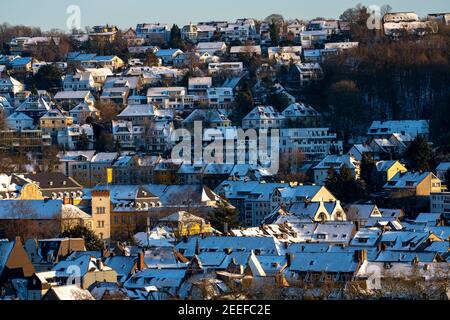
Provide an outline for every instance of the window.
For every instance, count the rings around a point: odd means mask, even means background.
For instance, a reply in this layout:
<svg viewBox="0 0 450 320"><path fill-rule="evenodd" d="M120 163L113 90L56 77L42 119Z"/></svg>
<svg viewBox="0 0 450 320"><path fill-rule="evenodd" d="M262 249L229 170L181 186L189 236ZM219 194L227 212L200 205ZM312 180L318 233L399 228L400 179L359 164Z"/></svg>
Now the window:
<svg viewBox="0 0 450 320"><path fill-rule="evenodd" d="M97 210L97 214L105 214L106 212L106 208L104 207L97 207L96 210L97 208L96 212Z"/></svg>

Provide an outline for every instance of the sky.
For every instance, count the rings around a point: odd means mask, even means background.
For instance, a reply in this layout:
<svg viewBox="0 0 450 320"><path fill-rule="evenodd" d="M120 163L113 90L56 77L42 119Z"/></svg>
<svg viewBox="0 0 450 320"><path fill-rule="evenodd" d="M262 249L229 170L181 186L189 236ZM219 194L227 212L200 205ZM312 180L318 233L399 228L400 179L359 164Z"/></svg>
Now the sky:
<svg viewBox="0 0 450 320"><path fill-rule="evenodd" d="M67 30L67 20L70 15L66 13L68 6L77 5L80 9L81 27L106 24L113 24L123 28L135 27L137 23L149 22L175 23L182 26L192 22L215 20L233 20L244 17L262 19L274 12L281 14L287 19L293 18L310 19L320 16L327 18L337 18L345 9L355 6L358 2L367 5L378 5L389 4L396 11L414 11L422 16L432 12L450 12L450 0L356 0L324 0L320 1L308 0L125 0L2 0L0 6L0 23L6 22L13 25L25 25L39 27L44 30L55 28Z"/></svg>

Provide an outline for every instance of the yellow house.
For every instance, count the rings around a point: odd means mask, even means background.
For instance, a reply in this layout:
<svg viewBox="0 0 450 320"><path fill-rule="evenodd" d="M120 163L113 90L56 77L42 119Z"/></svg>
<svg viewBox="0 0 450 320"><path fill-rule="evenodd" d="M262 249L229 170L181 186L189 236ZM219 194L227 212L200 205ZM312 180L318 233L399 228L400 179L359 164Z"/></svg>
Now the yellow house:
<svg viewBox="0 0 450 320"><path fill-rule="evenodd" d="M39 187L34 183L31 183L24 185L21 190L18 200L44 200L44 197Z"/></svg>
<svg viewBox="0 0 450 320"><path fill-rule="evenodd" d="M394 192L404 192L407 194L414 196L430 196L431 193L438 193L442 192L441 180L437 176L430 172L422 172L424 173L416 172L408 172L402 173L398 172L390 181L388 181L384 187L387 191Z"/></svg>
<svg viewBox="0 0 450 320"><path fill-rule="evenodd" d="M159 220L159 226L167 226L172 228L174 233L176 237L193 236L203 234L211 234L213 230L210 224L205 222L205 219L188 213L184 211L179 211L165 218Z"/></svg>
<svg viewBox="0 0 450 320"><path fill-rule="evenodd" d="M39 119L40 128L44 134L49 134L56 133L63 130L67 129L67 127L73 125L73 117L69 116L65 114L61 111L57 109L53 109Z"/></svg>
<svg viewBox="0 0 450 320"><path fill-rule="evenodd" d="M394 160L392 161L380 161L376 163L376 168L378 172L382 175L382 179L386 182L389 181L397 175L397 173L404 173L408 171L406 167L398 161Z"/></svg>

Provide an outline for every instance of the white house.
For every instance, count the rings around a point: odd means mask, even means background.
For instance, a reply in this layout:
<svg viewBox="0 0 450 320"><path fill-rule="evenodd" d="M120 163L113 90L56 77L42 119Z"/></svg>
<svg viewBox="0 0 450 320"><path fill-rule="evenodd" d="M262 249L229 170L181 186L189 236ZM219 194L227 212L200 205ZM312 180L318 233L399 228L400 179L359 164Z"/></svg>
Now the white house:
<svg viewBox="0 0 450 320"><path fill-rule="evenodd" d="M223 54L225 53L227 49L227 45L223 42L199 42L196 47L196 51L200 54L208 53L212 55Z"/></svg>
<svg viewBox="0 0 450 320"><path fill-rule="evenodd" d="M6 119L6 123L9 129L18 130L18 131L22 130L33 129L35 128L33 119L25 114L20 112L16 112L12 114L7 118Z"/></svg>
<svg viewBox="0 0 450 320"><path fill-rule="evenodd" d="M89 72L78 72L73 75L68 75L64 77L63 78L63 87L64 91L74 91L93 90L95 87L95 82L93 77L91 73Z"/></svg>
<svg viewBox="0 0 450 320"><path fill-rule="evenodd" d="M314 167L314 179L316 184L324 184L328 177L330 170L334 170L336 173L340 173L340 171L344 166L351 170L353 177L357 180L360 176L360 162L351 156L347 155L341 155L343 156L335 155L329 155L322 160L318 165Z"/></svg>
<svg viewBox="0 0 450 320"><path fill-rule="evenodd" d="M280 128L284 125L285 121L285 117L278 112L271 106L258 106L253 109L248 115L243 118L242 123L242 129L248 129L252 128L259 129Z"/></svg>
<svg viewBox="0 0 450 320"><path fill-rule="evenodd" d="M14 95L24 90L24 86L21 82L17 80L12 77L0 77L0 94L5 93L10 93Z"/></svg>

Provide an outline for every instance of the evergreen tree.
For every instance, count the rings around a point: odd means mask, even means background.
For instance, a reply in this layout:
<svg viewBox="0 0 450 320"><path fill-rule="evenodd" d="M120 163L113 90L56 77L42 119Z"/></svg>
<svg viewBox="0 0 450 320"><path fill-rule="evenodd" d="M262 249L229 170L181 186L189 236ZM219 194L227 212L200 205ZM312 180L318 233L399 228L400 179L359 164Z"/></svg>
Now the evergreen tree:
<svg viewBox="0 0 450 320"><path fill-rule="evenodd" d="M405 161L409 169L415 171L431 171L432 167L433 157L433 152L429 144L426 139L418 135L415 140L409 145L404 154Z"/></svg>
<svg viewBox="0 0 450 320"><path fill-rule="evenodd" d="M159 64L159 60L155 54L152 50L149 50L147 54L146 55L144 63L145 65L150 67L154 66L158 66Z"/></svg>
<svg viewBox="0 0 450 320"><path fill-rule="evenodd" d="M104 244L100 238L91 230L83 226L79 226L79 225L74 227L69 230L64 231L61 236L63 237L72 238L83 238L85 241L85 245L87 250L90 251L96 251L103 250L104 248Z"/></svg>
<svg viewBox="0 0 450 320"><path fill-rule="evenodd" d="M224 225L227 224L228 228L234 228L239 227L239 214L237 210L226 202L222 200L215 209L211 215L210 220L212 227L224 233Z"/></svg>
<svg viewBox="0 0 450 320"><path fill-rule="evenodd" d="M235 100L232 113L231 115L231 119L236 123L240 123L243 117L244 118L253 108L254 103L253 101L253 97L251 92L248 88L247 90L243 90L238 93Z"/></svg>
<svg viewBox="0 0 450 320"><path fill-rule="evenodd" d="M171 48L179 48L183 47L183 45L181 35L181 31L179 27L178 27L175 23L171 29L170 36L170 40L169 44Z"/></svg>
<svg viewBox="0 0 450 320"><path fill-rule="evenodd" d="M345 166L343 166L338 173L334 170L330 170L329 175L325 184L327 188L336 198L340 200L344 203L350 203L361 200L365 199L367 195L366 192L366 186L364 181L355 179L351 170Z"/></svg>
<svg viewBox="0 0 450 320"><path fill-rule="evenodd" d="M280 41L279 26L276 22L275 20L272 20L269 27L269 31L273 47L274 46L278 46Z"/></svg>
<svg viewBox="0 0 450 320"><path fill-rule="evenodd" d="M85 130L83 130L81 135L80 136L78 143L78 149L81 150L86 151L84 150L89 150L90 141L88 136Z"/></svg>
<svg viewBox="0 0 450 320"><path fill-rule="evenodd" d="M57 66L51 65L46 65L39 68L39 70L36 74L33 79L33 84L35 84L36 88L40 90L50 90L57 91L61 86L61 79L63 75L61 71Z"/></svg>

